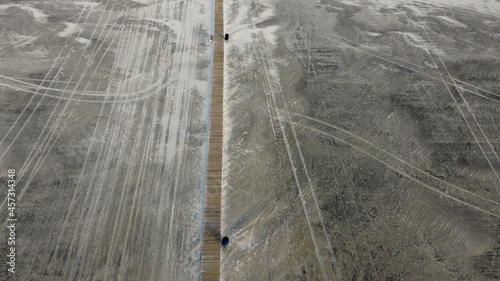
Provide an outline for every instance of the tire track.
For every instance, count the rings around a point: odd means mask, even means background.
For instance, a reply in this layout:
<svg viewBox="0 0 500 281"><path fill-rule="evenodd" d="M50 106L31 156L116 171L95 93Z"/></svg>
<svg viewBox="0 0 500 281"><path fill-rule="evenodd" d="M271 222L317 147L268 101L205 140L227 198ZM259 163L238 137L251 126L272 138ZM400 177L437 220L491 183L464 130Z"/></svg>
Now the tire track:
<svg viewBox="0 0 500 281"><path fill-rule="evenodd" d="M70 116L63 120L63 117L70 104L67 102L57 115L56 112L58 105L59 107L59 102L58 102L51 113L34 145L21 169L23 171L30 170L31 172L25 185L29 186L34 177L49 154L56 141L59 137L66 127L75 108L76 103L72 108L68 115ZM23 187L23 191L19 194L20 199L28 189ZM34 160L36 162L31 169L28 168ZM19 180L23 179L23 174L19 176ZM48 127L49 123L53 125L49 129ZM48 133L44 132L48 130Z"/></svg>
<svg viewBox="0 0 500 281"><path fill-rule="evenodd" d="M7 132L3 137L0 142L0 144L4 142L21 118L33 100L34 100L35 96L32 96L26 105L11 126ZM64 46L68 45L69 40L70 38L68 37L62 47L56 58L42 81L39 86L43 85L44 82L48 79L49 75L56 65L62 54L64 49ZM2 155L0 157L0 161L4 157L6 153L10 148L12 144L16 141L24 127L24 124L17 132L13 139L9 144ZM37 108L40 106L41 100L39 100L33 112L29 116L25 122L25 124L29 122ZM77 20L78 21L80 20L84 13L83 7ZM52 81L55 81L57 74L56 75ZM38 92L38 87L37 90Z"/></svg>
<svg viewBox="0 0 500 281"><path fill-rule="evenodd" d="M287 118L289 116L281 116L279 108L286 108L285 101L281 89L276 71L271 59L261 49L257 49L254 53L258 54L262 63L261 67L266 79L265 83L266 88L265 93L273 102L273 109L277 117L277 119L289 160L301 201L304 213L306 217L308 228L310 232L316 255L321 269L322 275L324 280L341 280L341 273L337 266L335 255L325 229L321 214L318 212L319 208L313 194L312 186L306 183L309 187L308 191L303 189L303 177L307 177L307 173L304 167L303 159L292 154L294 149L301 150L297 147L292 148L288 139L292 137L288 135L287 131L291 130L293 136L293 128L287 129L286 123L291 124ZM326 270L324 254L320 251L320 246L325 244L328 246L328 255L331 259L335 272L331 272ZM317 235L312 225L311 215L315 216L322 226L322 234ZM262 35L259 35L259 45L263 45L269 53L270 49ZM311 204L316 212L310 214L308 209ZM325 243L318 243L317 239L324 239ZM311 197L314 199L312 203L306 200ZM294 164L300 162L302 165L299 167ZM281 97L277 96L279 92Z"/></svg>
<svg viewBox="0 0 500 281"><path fill-rule="evenodd" d="M84 159L82 169L78 178L75 190L74 190L72 198L70 202L69 207L67 212L55 246L55 255L59 254L59 246L66 230L66 226L68 223L71 216L72 210L76 210L75 203L76 205L76 197L79 191L83 184L83 179L92 175L90 172L86 172L88 166L91 165L90 159L93 146L97 139L98 129L102 117L104 112L104 104L102 104L99 112L97 121L92 134L91 140ZM48 271L51 272L51 265L55 256L53 254L49 261L48 267ZM111 72L114 72L116 67L116 63L114 63ZM117 49L121 49L123 40L121 41ZM110 90L112 84L108 84L108 93Z"/></svg>
<svg viewBox="0 0 500 281"><path fill-rule="evenodd" d="M359 51L382 60L401 67L415 72L420 74L426 77L436 81L443 82L439 78L427 73L422 71L403 64L391 59L386 58L382 56L384 54L374 50L371 52L364 50L365 49L357 46L356 42L353 41L332 33L330 35L342 41L347 46L350 48L355 49ZM496 103L500 103L500 95L495 93L478 87L481 91L490 95L494 97L489 97L484 95L468 89L463 89L472 94ZM320 35L316 35L325 39L331 40L331 38ZM453 82L445 81L445 84L453 86ZM464 81L458 80L462 83L466 83Z"/></svg>
<svg viewBox="0 0 500 281"><path fill-rule="evenodd" d="M97 214L100 211L98 207L102 200L102 206L106 206L106 197L108 190L115 187L116 182L107 182L107 178L113 178L112 173L119 165L117 161L113 161L118 149L123 145L123 139L119 137L120 130L127 137L127 129L123 130L122 124L118 119L113 117L119 115L123 107L116 103L112 103L110 111L110 117L106 123L106 128L103 135L109 137L109 139L104 138L101 147L98 151L97 160L91 175L97 176L91 176L89 183L92 188L87 190L82 206L90 206L80 213L80 221L84 222L81 232L74 232L73 238L69 249L75 249L73 261L65 265L65 275L72 279L76 278L78 274L82 274L86 272L84 266L88 264L88 255L89 247L82 248L78 245L92 245L91 240L96 234L96 230L90 226L96 221L99 221ZM127 30L125 37L133 36L132 40L126 42L128 58L127 65L132 63L131 57L135 54L131 51L137 42L137 37L139 33L139 27L128 28L125 26ZM127 92L127 81L123 81L118 86L117 91Z"/></svg>
<svg viewBox="0 0 500 281"><path fill-rule="evenodd" d="M499 165L500 163L500 159L494 148L482 129L473 112L455 81L461 81L453 78L449 72L447 67L442 58L439 54L436 54L448 77L452 83L459 95L460 99L465 104L466 110L471 116L480 133L474 131L468 120L457 99L449 88L444 79L440 73L440 78L446 87L448 92L452 98L457 108L465 123L473 137L476 143L479 147L482 153L495 176L500 184L500 176L499 174L491 162L489 155L493 154ZM427 31L427 25L421 22L419 18L418 19L419 25L424 31L428 40L432 45L432 41ZM478 135L481 135L483 140L485 141L490 150L486 151L479 140ZM429 57L435 65L437 65L434 60L430 52L425 44L424 45L425 49ZM497 197L500 197L500 189L496 187ZM416 24L412 19L412 22L415 26ZM476 88L480 89L479 87Z"/></svg>
<svg viewBox="0 0 500 281"><path fill-rule="evenodd" d="M93 173L85 173L87 168L86 168L89 164L89 158L91 154L90 152L94 142L95 142L101 117L104 111L104 104L102 104L100 108L100 113L93 131L91 141L87 150L83 163L82 169L78 178L75 190L74 190L72 198L70 202L68 210L65 217L64 221L55 246L56 249L55 254L57 256L58 251L61 241L64 236L65 230L74 209L76 212L76 197L80 189L83 184L83 180L84 176L92 178ZM54 256L52 256L49 263L47 267L50 272L51 269L51 265L54 259ZM116 62L112 67L112 73L116 66ZM108 83L108 92L110 88L112 86ZM67 251L71 252L71 247ZM84 202L88 201L85 198ZM75 212L74 216L78 215ZM81 221L82 217L78 220ZM96 157L100 157L99 155Z"/></svg>
<svg viewBox="0 0 500 281"><path fill-rule="evenodd" d="M54 123L49 131L42 140L42 136L43 136L52 117L57 109L59 102L58 102L52 111L42 130L29 153L21 168L18 178L19 181L23 179L25 175L24 171L28 171L28 168L33 160L36 154L44 145L46 149L49 145L48 139L52 138L51 137L51 131L58 126L61 126L56 122ZM18 131L16 135L12 141L9 145L4 153L0 158L1 159L6 153L10 148L20 134L23 129L29 121L36 111L36 110L41 104L43 98L39 100L37 105L28 118ZM32 180L37 171L35 170L28 174L28 179L18 197L19 199L23 196L27 189L27 187ZM36 167L39 167L46 157L48 155L43 156L43 148L42 152L34 165L34 169L39 169ZM61 117L63 113L57 117L57 121ZM57 75L53 78L57 80ZM1 205L5 204L4 200ZM29 102L25 108L26 109L29 104ZM54 144L52 142L51 148ZM88 14L85 23L88 18Z"/></svg>
<svg viewBox="0 0 500 281"><path fill-rule="evenodd" d="M297 125L334 139L355 149L385 165L389 168L410 179L420 184L424 187L442 196L481 212L495 217L500 218L500 203L493 200L474 193L438 178L430 174L419 168L414 166L383 149L364 139L342 128L305 116L293 114L306 123L299 123L295 122Z"/></svg>

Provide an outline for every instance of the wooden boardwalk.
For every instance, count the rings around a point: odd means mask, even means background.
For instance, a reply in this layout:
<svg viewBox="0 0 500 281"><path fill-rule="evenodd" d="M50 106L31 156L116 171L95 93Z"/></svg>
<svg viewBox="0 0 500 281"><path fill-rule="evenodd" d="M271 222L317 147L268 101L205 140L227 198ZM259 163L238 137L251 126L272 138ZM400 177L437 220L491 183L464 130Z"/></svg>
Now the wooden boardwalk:
<svg viewBox="0 0 500 281"><path fill-rule="evenodd" d="M221 189L222 167L223 122L223 91L224 83L223 79L224 71L224 51L223 8L223 0L214 0L214 39L212 78L212 84L210 108L209 144L208 155L204 219L201 265L201 280L220 280L221 222Z"/></svg>

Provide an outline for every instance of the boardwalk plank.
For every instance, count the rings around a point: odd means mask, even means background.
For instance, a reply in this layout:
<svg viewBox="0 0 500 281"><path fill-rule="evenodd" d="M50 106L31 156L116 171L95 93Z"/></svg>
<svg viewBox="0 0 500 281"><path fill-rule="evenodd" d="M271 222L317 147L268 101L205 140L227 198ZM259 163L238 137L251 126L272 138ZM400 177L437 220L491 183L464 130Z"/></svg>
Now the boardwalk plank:
<svg viewBox="0 0 500 281"><path fill-rule="evenodd" d="M214 40L212 78L212 87L210 107L209 148L208 152L207 175L205 191L206 196L205 200L204 223L201 268L201 280L205 281L214 280L220 280L220 255L221 245L220 241L221 237L220 229L221 223L221 189L222 167L223 116L223 87L224 83L223 79L224 59L224 39L220 36L214 36ZM223 25L223 0L215 0L214 13L214 34L224 34Z"/></svg>

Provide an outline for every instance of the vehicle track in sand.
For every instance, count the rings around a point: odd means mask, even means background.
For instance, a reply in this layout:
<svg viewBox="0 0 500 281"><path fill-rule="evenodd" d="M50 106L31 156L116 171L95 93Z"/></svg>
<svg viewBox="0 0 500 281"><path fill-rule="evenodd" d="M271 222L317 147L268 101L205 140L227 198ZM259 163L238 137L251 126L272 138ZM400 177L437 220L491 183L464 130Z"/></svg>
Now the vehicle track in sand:
<svg viewBox="0 0 500 281"><path fill-rule="evenodd" d="M201 152L205 146L202 134L205 123L200 112L204 111L204 78L192 79L205 67L199 63L209 55L202 36L206 24L201 12L204 2L194 0L182 2L166 1L119 9L110 4L97 5L92 9L82 9L76 22L83 28L60 45L61 51L50 57L54 61L43 76L37 76L39 83L18 87L19 79L12 80L9 73L2 73L3 81L13 82L25 98L13 123L1 128L6 132L0 143L6 148L0 154L0 163L11 163L14 155L20 158L16 167L19 192L16 197L23 202L27 213L37 203L36 215L28 217L22 235L33 243L42 245L35 248L28 244L18 246L19 255L27 257L18 266L26 269L17 277L24 280L37 276L51 280L78 279L119 279L128 278L150 280L194 280L199 278L199 266L202 205ZM122 25L120 20L149 18L165 27L163 32L153 33L146 30L148 22L135 25ZM85 47L70 42L84 33L94 40ZM52 181L66 190L56 190L46 183ZM65 93L55 99L49 95L54 92ZM37 204L43 199L50 204Z"/></svg>

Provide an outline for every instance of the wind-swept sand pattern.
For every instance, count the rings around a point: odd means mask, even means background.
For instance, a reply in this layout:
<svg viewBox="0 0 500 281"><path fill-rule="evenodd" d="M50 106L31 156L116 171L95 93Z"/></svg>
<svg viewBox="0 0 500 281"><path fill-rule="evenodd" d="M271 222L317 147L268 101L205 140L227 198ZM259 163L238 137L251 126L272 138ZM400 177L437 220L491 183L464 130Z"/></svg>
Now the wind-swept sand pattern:
<svg viewBox="0 0 500 281"><path fill-rule="evenodd" d="M5 45L1 55L7 58L0 68L2 100L19 113L2 123L1 168L16 168L18 178L18 214L20 222L18 248L17 280L195 280L199 278L202 235L204 174L203 156L207 143L206 102L209 53L208 42L210 1L185 1L97 2L92 5L64 4L57 18L49 17L46 23L35 22L33 26L42 30L32 45ZM45 52L43 57L31 57L32 67L19 72L11 62L10 58L18 58L17 64L23 63L22 56L35 52ZM36 8L48 11L52 6L40 2ZM10 10L28 17L17 5ZM6 26L21 34L27 31Z"/></svg>
<svg viewBox="0 0 500 281"><path fill-rule="evenodd" d="M0 280L347 280L500 280L500 1L494 0L95 0L74 1L56 0L2 1L0 9L0 177L5 184L8 168L17 170L16 209L16 276L0 270ZM0 263L6 265L8 246L6 188L0 188ZM229 246L221 247L221 235L230 237Z"/></svg>
<svg viewBox="0 0 500 281"><path fill-rule="evenodd" d="M500 278L497 266L500 202L498 193L499 157L499 132L498 53L500 49L497 31L500 5L495 1L383 0L261 1L226 0L226 29L232 39L226 45L225 142L222 213L222 231L232 237L233 245L222 250L221 279L228 280L342 280L430 279L439 280ZM453 2L457 9L444 3Z"/></svg>
<svg viewBox="0 0 500 281"><path fill-rule="evenodd" d="M204 220L201 265L201 280L220 280L220 262L221 240L221 194L222 174L223 132L223 114L224 70L224 33L223 0L214 0L214 24L213 51L211 91L210 97L209 142L207 162L206 187L205 191L204 212Z"/></svg>

